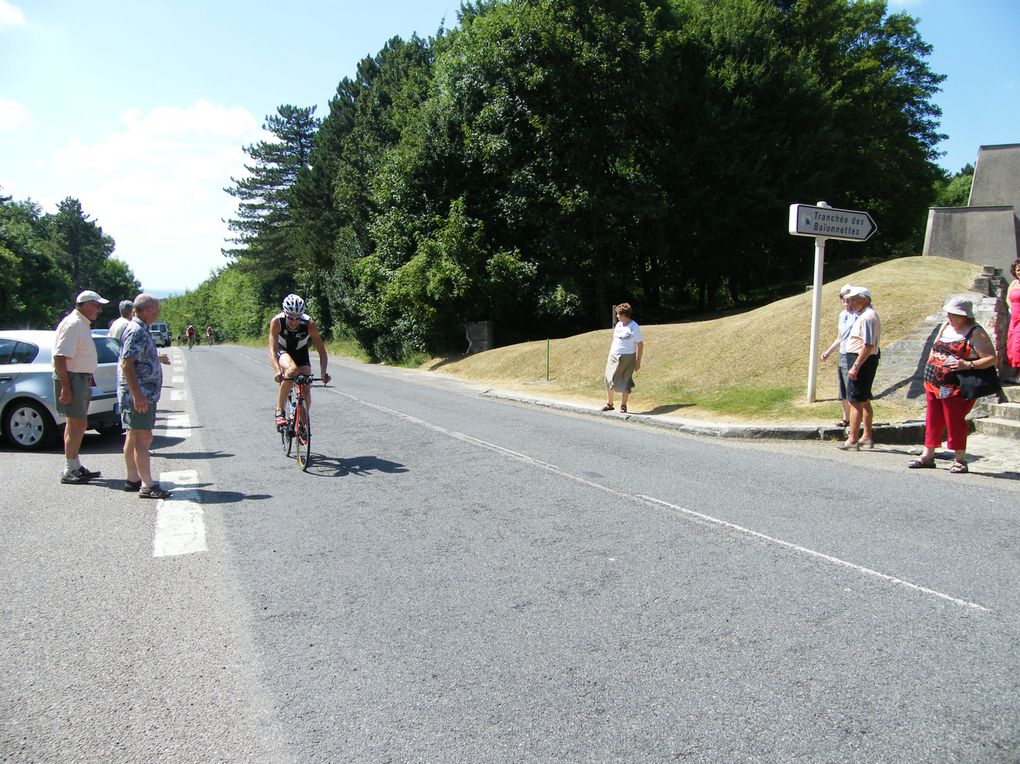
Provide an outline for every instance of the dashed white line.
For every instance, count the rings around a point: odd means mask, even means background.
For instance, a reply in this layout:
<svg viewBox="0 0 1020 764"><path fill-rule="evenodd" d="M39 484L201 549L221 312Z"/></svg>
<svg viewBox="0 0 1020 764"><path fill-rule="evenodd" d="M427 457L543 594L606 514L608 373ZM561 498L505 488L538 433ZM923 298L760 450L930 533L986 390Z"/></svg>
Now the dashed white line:
<svg viewBox="0 0 1020 764"><path fill-rule="evenodd" d="M177 413L169 413L166 417L164 424L163 431L163 435L185 438L191 437L192 432L192 426L189 414Z"/></svg>
<svg viewBox="0 0 1020 764"><path fill-rule="evenodd" d="M203 510L197 499L197 489L187 486L196 486L198 481L197 472L193 470L165 472L160 474L160 483L163 487L175 490L169 499L158 500L156 526L153 545L153 557L177 556L208 551Z"/></svg>
<svg viewBox="0 0 1020 764"><path fill-rule="evenodd" d="M555 465L478 438L444 428L409 414L363 400L334 388L334 392L369 408L403 419L451 438L483 448L587 486L634 502L660 509L667 509L695 522L717 526L818 559L830 564L850 569L861 574L878 578L887 582L935 597L956 605L986 612L990 609L979 604L959 598L829 555L692 510L649 496L622 491L568 472Z"/></svg>
<svg viewBox="0 0 1020 764"><path fill-rule="evenodd" d="M171 391L170 400L175 401L186 400L187 396L186 390L182 389L173 389Z"/></svg>

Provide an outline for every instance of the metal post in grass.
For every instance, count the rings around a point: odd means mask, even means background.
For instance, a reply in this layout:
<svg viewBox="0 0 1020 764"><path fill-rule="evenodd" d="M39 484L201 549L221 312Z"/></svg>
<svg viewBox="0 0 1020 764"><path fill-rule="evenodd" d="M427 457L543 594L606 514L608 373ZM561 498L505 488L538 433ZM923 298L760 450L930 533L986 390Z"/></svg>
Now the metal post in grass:
<svg viewBox="0 0 1020 764"><path fill-rule="evenodd" d="M546 376L547 383L550 379L550 368L551 346L551 340L547 338L547 353Z"/></svg>
<svg viewBox="0 0 1020 764"><path fill-rule="evenodd" d="M810 236L815 239L815 255L808 379L807 402L814 403L816 398L816 385L821 304L821 293L824 266L825 244L827 239L864 242L877 230L877 226L869 214L865 212L832 208L824 201L819 201L817 205L791 204L789 210L789 233L793 235Z"/></svg>

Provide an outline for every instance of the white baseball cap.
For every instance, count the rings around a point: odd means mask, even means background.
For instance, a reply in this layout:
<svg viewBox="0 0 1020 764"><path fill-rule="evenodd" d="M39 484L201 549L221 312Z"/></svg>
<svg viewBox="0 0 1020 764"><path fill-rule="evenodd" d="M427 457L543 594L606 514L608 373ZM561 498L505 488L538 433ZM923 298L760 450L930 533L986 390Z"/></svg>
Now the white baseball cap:
<svg viewBox="0 0 1020 764"><path fill-rule="evenodd" d="M76 304L80 305L84 303L93 301L102 304L107 304L109 301L101 297L97 292L90 290L84 290L76 297Z"/></svg>
<svg viewBox="0 0 1020 764"><path fill-rule="evenodd" d="M847 297L863 297L870 298L871 296L870 292L867 288L858 286L851 286L844 296Z"/></svg>

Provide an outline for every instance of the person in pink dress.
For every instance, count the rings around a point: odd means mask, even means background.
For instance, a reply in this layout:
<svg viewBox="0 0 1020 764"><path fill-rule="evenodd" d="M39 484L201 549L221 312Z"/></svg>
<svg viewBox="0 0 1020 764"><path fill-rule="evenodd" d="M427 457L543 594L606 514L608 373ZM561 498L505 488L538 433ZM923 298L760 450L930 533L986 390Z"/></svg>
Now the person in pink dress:
<svg viewBox="0 0 1020 764"><path fill-rule="evenodd" d="M1004 381L1010 383L1020 383L1020 259L1016 259L1010 268L1010 272L1013 278L1007 290L1007 300L1010 306L1011 318L1007 338L1006 360L1008 365L1012 368L1012 372Z"/></svg>

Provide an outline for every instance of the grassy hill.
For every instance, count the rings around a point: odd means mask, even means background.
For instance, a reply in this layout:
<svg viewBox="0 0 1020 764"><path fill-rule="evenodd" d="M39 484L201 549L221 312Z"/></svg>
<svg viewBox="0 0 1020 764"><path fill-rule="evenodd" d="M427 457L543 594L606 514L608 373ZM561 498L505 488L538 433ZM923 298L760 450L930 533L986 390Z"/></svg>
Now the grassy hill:
<svg viewBox="0 0 1020 764"><path fill-rule="evenodd" d="M694 418L791 421L839 419L840 408L836 401L835 356L819 366L816 404L806 404L812 295L805 293L736 315L717 319L676 324L642 325L645 341L643 362L631 400L630 412L668 414ZM429 362L425 367L484 384L598 405L604 401L603 372L612 332L607 329L551 341L550 381L546 382L546 341L537 341L500 348L461 359ZM949 294L968 291L980 267L942 258L911 257L878 264L823 287L820 351L834 339L839 309L838 288L845 282L869 287L882 323L882 346L887 346L910 333L928 316L938 312ZM917 416L917 409L901 402L878 400L875 404L877 421Z"/></svg>

